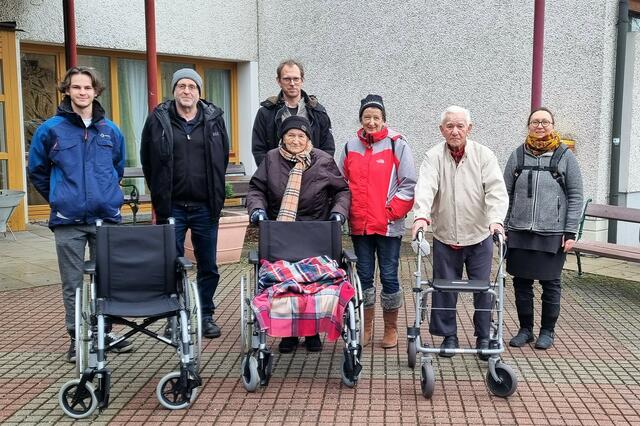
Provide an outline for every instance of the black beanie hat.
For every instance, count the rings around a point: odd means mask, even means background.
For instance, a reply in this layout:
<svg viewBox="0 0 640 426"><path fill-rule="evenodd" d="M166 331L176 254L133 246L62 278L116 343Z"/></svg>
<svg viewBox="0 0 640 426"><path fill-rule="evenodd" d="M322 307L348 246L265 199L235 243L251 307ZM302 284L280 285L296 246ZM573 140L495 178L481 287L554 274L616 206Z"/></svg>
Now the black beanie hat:
<svg viewBox="0 0 640 426"><path fill-rule="evenodd" d="M309 139L311 139L310 127L310 123L304 116L293 115L288 117L281 123L280 127L279 136L281 140L284 135L288 130L293 129L297 129L301 130L306 134Z"/></svg>
<svg viewBox="0 0 640 426"><path fill-rule="evenodd" d="M362 117L363 111L367 108L371 107L380 109L382 112L383 120L386 121L386 113L382 97L378 95L372 94L368 94L365 98L361 100L361 105L359 113L359 118L361 121Z"/></svg>

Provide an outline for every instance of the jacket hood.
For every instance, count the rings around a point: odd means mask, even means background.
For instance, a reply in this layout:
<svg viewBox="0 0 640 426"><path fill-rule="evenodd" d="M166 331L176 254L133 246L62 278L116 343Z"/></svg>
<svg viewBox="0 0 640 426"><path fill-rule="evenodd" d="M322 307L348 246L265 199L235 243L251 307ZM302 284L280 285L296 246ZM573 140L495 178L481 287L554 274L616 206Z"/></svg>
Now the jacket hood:
<svg viewBox="0 0 640 426"><path fill-rule="evenodd" d="M282 107L285 103L283 97L283 93L281 90L278 95L269 97L263 101L260 105L268 109L272 109L276 107ZM303 90L301 90L301 95L305 102L306 106L312 109L324 111L324 107L319 103L315 95L309 95Z"/></svg>

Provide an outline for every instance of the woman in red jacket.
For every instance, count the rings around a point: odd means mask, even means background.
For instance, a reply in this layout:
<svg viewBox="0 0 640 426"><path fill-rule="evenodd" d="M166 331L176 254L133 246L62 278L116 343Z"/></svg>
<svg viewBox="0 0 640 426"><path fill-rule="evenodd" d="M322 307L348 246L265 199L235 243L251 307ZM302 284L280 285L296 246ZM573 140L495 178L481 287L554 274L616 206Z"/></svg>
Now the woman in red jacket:
<svg viewBox="0 0 640 426"><path fill-rule="evenodd" d="M359 118L362 126L353 138L347 142L339 164L351 190L352 202L349 216L350 228L357 261L357 269L364 295L365 314L364 345L371 341L376 296L374 282L376 255L379 267L382 286L381 301L385 326L382 347L386 349L397 346L397 316L403 300L398 278L398 272L401 238L405 231L404 220L413 205L416 176L413 156L404 136L386 126L386 113L382 98L377 95L368 95L361 103Z"/></svg>

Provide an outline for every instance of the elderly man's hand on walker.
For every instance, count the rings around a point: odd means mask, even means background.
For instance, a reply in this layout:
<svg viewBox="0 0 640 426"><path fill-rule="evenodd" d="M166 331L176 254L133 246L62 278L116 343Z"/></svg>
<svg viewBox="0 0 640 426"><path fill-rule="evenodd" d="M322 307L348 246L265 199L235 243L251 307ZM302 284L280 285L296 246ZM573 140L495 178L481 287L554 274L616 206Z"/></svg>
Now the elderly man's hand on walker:
<svg viewBox="0 0 640 426"><path fill-rule="evenodd" d="M412 240L416 240L418 232L421 228L424 231L427 226L431 224L431 219L425 218L417 218L419 219L415 219L412 228Z"/></svg>

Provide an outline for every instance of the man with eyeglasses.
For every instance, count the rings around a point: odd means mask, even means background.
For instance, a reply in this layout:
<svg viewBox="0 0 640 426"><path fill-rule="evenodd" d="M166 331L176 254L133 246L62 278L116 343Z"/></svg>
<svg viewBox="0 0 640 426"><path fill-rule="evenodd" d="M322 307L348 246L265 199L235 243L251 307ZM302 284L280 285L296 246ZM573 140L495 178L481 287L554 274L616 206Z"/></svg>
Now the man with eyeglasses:
<svg viewBox="0 0 640 426"><path fill-rule="evenodd" d="M503 222L507 212L509 201L504 179L495 154L487 147L467 138L472 126L469 110L452 105L441 114L440 131L445 140L428 151L421 165L415 193L413 236L415 240L418 231L432 224L433 236L433 279L461 280L464 267L469 280L489 281L490 277L493 250L492 237L493 233L503 233ZM457 334L456 314L457 292L433 292L430 333L443 337L441 349L457 349L459 345ZM491 296L487 293L474 293L474 321L476 341L476 349L489 349ZM452 357L455 353L442 351L439 356ZM480 359L487 360L488 356L480 354Z"/></svg>
<svg viewBox="0 0 640 426"><path fill-rule="evenodd" d="M158 223L166 222L169 217L175 218L176 240L178 255L183 256L186 230L190 229L197 265L197 277L202 315L202 334L208 338L219 338L222 332L213 319L215 306L213 300L219 279L216 257L218 223L225 197L225 174L229 156L229 140L223 117L223 111L213 104L200 98L202 89L202 78L194 69L185 68L174 72L171 84L174 98L161 103L147 118L142 134L140 155L145 178L151 193L152 204L157 216Z"/></svg>
<svg viewBox="0 0 640 426"><path fill-rule="evenodd" d="M314 147L322 150L333 156L335 149L335 145L331 129L331 122L325 108L320 104L315 96L309 95L302 89L304 82L304 67L298 62L290 59L279 63L276 80L281 89L280 93L276 96L272 96L263 101L256 115L253 128L252 143L252 152L256 165L259 166L268 151L277 147L279 143L278 131L283 120L292 115L298 115L307 118L311 125L311 141Z"/></svg>

